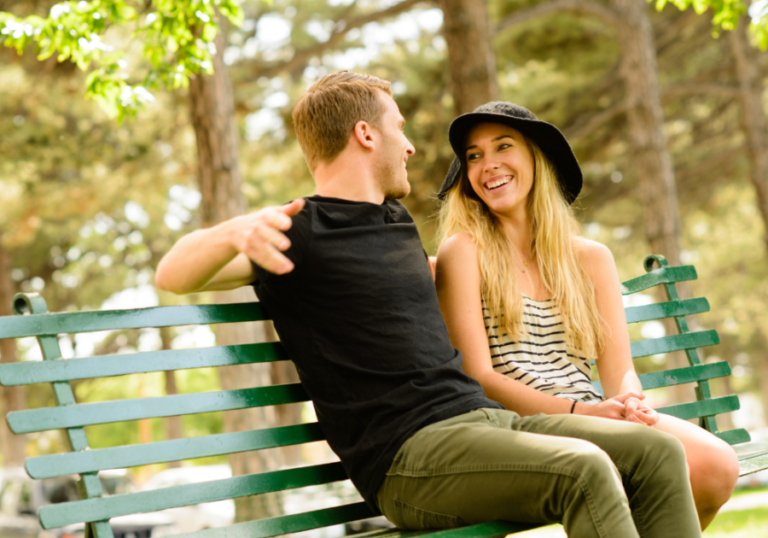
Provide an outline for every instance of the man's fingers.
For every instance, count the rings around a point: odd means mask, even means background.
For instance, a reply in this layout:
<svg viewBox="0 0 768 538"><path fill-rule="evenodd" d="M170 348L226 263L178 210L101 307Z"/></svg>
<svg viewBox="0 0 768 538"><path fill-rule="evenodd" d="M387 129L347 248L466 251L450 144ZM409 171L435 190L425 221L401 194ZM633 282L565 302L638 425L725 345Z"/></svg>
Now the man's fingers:
<svg viewBox="0 0 768 538"><path fill-rule="evenodd" d="M264 244L259 247L250 249L246 254L258 265L268 271L275 274L284 274L293 270L294 266L292 262L272 245L268 244Z"/></svg>
<svg viewBox="0 0 768 538"><path fill-rule="evenodd" d="M279 207L278 210L289 217L298 214L303 208L305 204L305 200L303 198L299 198L289 203Z"/></svg>
<svg viewBox="0 0 768 538"><path fill-rule="evenodd" d="M290 229L292 222L292 218L281 211L279 209L269 208L262 211L260 215L260 223L262 226L284 231Z"/></svg>

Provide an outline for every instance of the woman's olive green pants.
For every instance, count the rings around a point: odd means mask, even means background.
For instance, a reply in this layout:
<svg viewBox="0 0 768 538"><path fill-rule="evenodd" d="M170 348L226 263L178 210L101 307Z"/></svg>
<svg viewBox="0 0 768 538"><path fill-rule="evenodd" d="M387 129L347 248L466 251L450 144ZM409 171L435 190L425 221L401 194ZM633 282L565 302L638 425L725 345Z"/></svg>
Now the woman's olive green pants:
<svg viewBox="0 0 768 538"><path fill-rule="evenodd" d="M683 446L675 437L646 426L600 418L569 415L538 415L522 418L514 412L495 409L481 409L427 426L414 434L398 452L378 494L380 510L398 527L410 529L447 528L493 520L524 522L561 522L570 538L678 538L701 537L699 523L691 492Z"/></svg>

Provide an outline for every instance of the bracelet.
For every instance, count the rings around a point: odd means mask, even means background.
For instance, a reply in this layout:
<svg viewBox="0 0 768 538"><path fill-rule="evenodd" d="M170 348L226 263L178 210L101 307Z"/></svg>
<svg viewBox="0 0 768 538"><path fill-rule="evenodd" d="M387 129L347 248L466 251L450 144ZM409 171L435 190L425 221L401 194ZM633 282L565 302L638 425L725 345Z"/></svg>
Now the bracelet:
<svg viewBox="0 0 768 538"><path fill-rule="evenodd" d="M573 414L575 407L575 406L577 402L578 401L574 400L572 406L570 410L570 414Z"/></svg>

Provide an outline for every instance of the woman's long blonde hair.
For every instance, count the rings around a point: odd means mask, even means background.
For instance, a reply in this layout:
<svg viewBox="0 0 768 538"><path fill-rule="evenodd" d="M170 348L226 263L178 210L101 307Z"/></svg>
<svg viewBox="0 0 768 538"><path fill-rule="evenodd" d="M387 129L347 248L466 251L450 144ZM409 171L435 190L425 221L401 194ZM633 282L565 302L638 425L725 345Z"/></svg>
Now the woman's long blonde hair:
<svg viewBox="0 0 768 538"><path fill-rule="evenodd" d="M562 193L554 166L535 143L526 138L526 142L534 161L534 181L527 202L528 217L531 228L531 257L536 260L545 286L559 307L564 325L567 351L582 353L589 357L596 357L603 344L600 319L595 300L594 288L579 260L574 247L574 239L579 236L580 227ZM459 232L468 232L477 246L482 280L482 296L492 318L498 320L500 335L506 332L509 338L517 340L527 332L522 324L523 310L522 295L515 277L513 252L499 221L473 191L466 174L464 159L458 184L447 193L447 197L440 208L439 216L442 241Z"/></svg>

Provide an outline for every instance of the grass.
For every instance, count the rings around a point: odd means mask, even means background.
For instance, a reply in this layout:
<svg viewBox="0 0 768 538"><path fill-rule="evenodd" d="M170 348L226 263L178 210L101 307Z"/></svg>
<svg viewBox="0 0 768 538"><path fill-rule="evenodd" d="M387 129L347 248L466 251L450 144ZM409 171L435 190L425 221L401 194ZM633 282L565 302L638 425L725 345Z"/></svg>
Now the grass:
<svg viewBox="0 0 768 538"><path fill-rule="evenodd" d="M759 538L768 534L768 507L755 508L757 509L729 512L719 514L711 525L702 535L707 538Z"/></svg>

